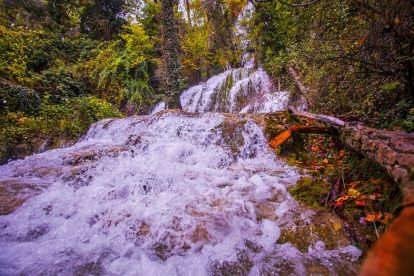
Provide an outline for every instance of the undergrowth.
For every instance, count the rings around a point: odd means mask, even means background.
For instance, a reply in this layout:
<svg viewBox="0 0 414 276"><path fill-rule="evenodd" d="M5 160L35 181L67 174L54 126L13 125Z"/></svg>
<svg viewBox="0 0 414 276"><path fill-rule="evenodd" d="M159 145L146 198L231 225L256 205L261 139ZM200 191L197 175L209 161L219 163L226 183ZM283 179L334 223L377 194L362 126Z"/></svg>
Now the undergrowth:
<svg viewBox="0 0 414 276"><path fill-rule="evenodd" d="M370 229L377 238L385 231L397 213L402 200L402 195L396 184L392 182L384 170L371 161L355 152L346 149L340 143L331 137L319 135L310 135L305 139L304 150L296 155L298 159L294 162L309 176L301 179L295 188L290 190L291 194L298 200L313 206L325 206L331 209L344 220Z"/></svg>
<svg viewBox="0 0 414 276"><path fill-rule="evenodd" d="M59 147L69 142L76 142L79 137L86 133L91 124L104 118L111 117L121 117L122 114L105 101L91 96L71 99L57 104L52 104L45 98L39 105L37 115L26 114L22 112L13 110L3 110L0 119L0 165L12 159L21 158L43 149Z"/></svg>

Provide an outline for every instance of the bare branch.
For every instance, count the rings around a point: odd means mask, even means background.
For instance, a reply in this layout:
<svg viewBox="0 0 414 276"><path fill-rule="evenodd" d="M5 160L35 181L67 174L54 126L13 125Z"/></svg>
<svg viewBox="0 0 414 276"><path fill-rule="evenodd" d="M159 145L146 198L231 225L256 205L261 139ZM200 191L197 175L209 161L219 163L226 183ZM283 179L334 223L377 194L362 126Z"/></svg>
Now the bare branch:
<svg viewBox="0 0 414 276"><path fill-rule="evenodd" d="M292 7L298 7L311 5L316 3L319 0L315 0L307 3L299 4L290 4L280 0L276 0L279 2L285 5Z"/></svg>

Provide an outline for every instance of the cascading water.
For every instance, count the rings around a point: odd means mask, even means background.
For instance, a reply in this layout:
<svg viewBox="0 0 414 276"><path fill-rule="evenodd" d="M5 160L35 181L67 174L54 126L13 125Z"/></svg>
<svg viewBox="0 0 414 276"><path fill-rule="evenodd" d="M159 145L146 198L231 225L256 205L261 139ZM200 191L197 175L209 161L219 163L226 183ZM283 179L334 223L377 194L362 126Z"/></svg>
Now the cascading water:
<svg viewBox="0 0 414 276"><path fill-rule="evenodd" d="M262 113L278 111L286 109L289 99L289 92L285 91L275 92L273 87L266 72L260 68L256 70L249 68L241 68L237 69L231 69L211 78L206 82L192 87L182 93L181 98L181 103L184 110L190 112L205 112L209 111L216 112L243 113ZM154 114L165 109L165 103L161 101L154 109L151 114Z"/></svg>
<svg viewBox="0 0 414 276"><path fill-rule="evenodd" d="M238 113L260 113L277 111L286 109L289 97L289 93L285 91L272 93L272 86L268 76L263 69L256 70L248 68L241 68L227 71L211 78L205 83L190 88L182 93L181 100L184 110L191 112L203 112L208 111Z"/></svg>
<svg viewBox="0 0 414 276"><path fill-rule="evenodd" d="M295 169L278 160L268 147L261 128L251 120L253 115L237 115L213 113L198 114L173 111L164 111L152 116L138 116L122 119L107 119L94 124L82 141L71 147L47 151L0 167L0 190L9 203L23 204L10 214L0 216L0 275L279 275L311 275L354 275L359 267L353 263L360 253L344 236L332 228L335 218L313 211L294 201L287 191L300 177ZM319 233L320 229L329 229L327 235Z"/></svg>
<svg viewBox="0 0 414 276"><path fill-rule="evenodd" d="M162 103L152 112L152 116L138 116L122 119L107 119L94 124L82 140L73 146L49 151L0 166L0 275L354 275L359 268L355 261L362 252L355 248L342 230L336 231L334 225L341 224L339 219L323 211L306 207L294 200L287 191L301 177L296 170L280 161L268 147L262 130L257 123L257 115L227 113L257 113L278 111L286 108L289 92L275 92L266 73L261 69L241 68L227 71L185 91L181 97L184 110L191 112L229 112L225 113L190 113L175 111L161 111L166 107Z"/></svg>

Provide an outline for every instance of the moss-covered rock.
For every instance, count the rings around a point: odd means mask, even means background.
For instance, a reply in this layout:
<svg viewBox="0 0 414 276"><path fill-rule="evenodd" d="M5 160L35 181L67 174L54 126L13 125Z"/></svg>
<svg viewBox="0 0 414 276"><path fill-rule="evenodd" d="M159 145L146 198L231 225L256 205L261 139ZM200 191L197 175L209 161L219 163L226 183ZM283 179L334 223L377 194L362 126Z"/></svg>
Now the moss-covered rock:
<svg viewBox="0 0 414 276"><path fill-rule="evenodd" d="M315 181L309 177L304 177L299 180L296 185L296 188L291 189L289 192L296 200L303 202L309 205L317 207L321 204L319 204L320 200L326 196L329 190L329 183L321 180Z"/></svg>
<svg viewBox="0 0 414 276"><path fill-rule="evenodd" d="M295 220L289 223L281 229L281 235L277 242L278 244L282 244L288 242L292 243L300 251L306 253L311 248L317 249L334 250L350 245L353 243L344 230L343 223L336 215L317 210L317 212L306 219L301 219Z"/></svg>

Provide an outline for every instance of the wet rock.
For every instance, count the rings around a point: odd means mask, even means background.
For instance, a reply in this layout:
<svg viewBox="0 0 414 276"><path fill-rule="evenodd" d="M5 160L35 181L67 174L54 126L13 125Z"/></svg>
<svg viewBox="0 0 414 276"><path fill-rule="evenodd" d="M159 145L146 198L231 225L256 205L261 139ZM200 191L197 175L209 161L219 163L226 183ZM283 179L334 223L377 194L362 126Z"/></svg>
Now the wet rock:
<svg viewBox="0 0 414 276"><path fill-rule="evenodd" d="M44 235L49 232L50 228L50 225L46 223L44 223L42 224L37 226L29 231L28 232L24 240L27 241L32 241L36 240Z"/></svg>
<svg viewBox="0 0 414 276"><path fill-rule="evenodd" d="M237 254L237 260L235 261L228 261L228 260L220 262L218 261L214 262L210 267L209 272L210 275L219 276L224 275L222 276L229 275L248 275L250 271L253 266L253 261L250 260L247 253L242 251Z"/></svg>
<svg viewBox="0 0 414 276"><path fill-rule="evenodd" d="M353 243L348 236L346 232L342 229L335 231L335 225L342 224L341 219L334 215L324 212L317 212L316 214L312 215L305 219L298 218L281 228L281 235L277 242L278 244L282 244L288 242L292 243L298 250L304 253L308 252L311 248L316 249L335 250L352 244Z"/></svg>
<svg viewBox="0 0 414 276"><path fill-rule="evenodd" d="M45 183L34 184L33 182L27 182L23 179L12 179L0 181L0 215L6 215L11 213L23 204L26 200L32 196L38 195L42 192L44 188L49 186Z"/></svg>
<svg viewBox="0 0 414 276"><path fill-rule="evenodd" d="M329 183L322 181L313 181L313 179L309 177L302 177L296 184L295 188L288 191L297 200L305 203L311 206L317 207L320 205L319 203L327 194L329 190ZM320 184L326 184L323 186Z"/></svg>

